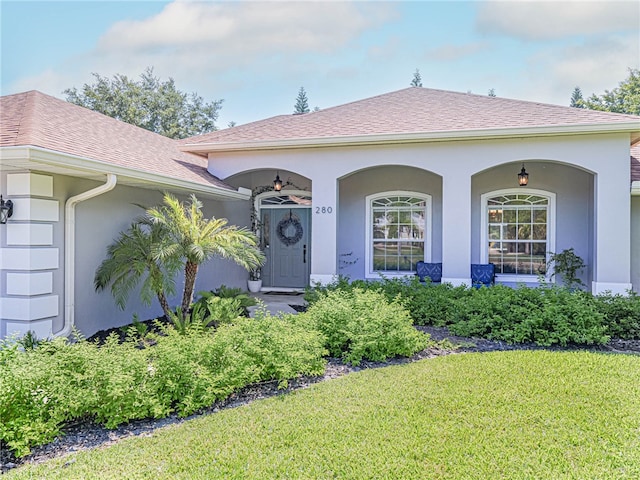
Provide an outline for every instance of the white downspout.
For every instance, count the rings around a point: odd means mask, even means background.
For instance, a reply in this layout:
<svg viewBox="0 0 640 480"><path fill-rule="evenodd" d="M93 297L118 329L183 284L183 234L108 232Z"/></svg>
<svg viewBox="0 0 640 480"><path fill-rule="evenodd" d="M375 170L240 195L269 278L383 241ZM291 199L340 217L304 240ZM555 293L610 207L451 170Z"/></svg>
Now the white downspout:
<svg viewBox="0 0 640 480"><path fill-rule="evenodd" d="M75 323L75 306L74 302L75 296L75 206L79 203L107 192L115 188L117 182L117 178L115 174L107 173L106 183L100 186L67 199L65 206L65 230L64 261L65 265L64 274L64 296L65 300L64 311L64 325L62 330L54 334L56 336L69 336L72 332L73 327Z"/></svg>

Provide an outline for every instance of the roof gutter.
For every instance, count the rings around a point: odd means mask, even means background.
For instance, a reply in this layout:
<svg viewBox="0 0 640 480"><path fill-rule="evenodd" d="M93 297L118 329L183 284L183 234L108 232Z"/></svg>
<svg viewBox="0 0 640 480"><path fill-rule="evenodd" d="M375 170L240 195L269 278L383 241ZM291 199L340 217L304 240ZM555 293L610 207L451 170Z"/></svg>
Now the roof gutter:
<svg viewBox="0 0 640 480"><path fill-rule="evenodd" d="M634 196L640 196L640 181L633 181L631 185L631 195Z"/></svg>
<svg viewBox="0 0 640 480"><path fill-rule="evenodd" d="M62 330L54 334L56 336L68 336L72 333L75 322L75 306L74 302L75 298L75 208L77 204L108 192L115 188L117 181L116 175L109 173L104 184L100 186L67 199L65 206L65 242L64 249L65 259L64 282L64 296L65 300L64 311L64 325Z"/></svg>
<svg viewBox="0 0 640 480"><path fill-rule="evenodd" d="M626 122L615 124L591 124L560 126L548 126L478 129L431 132L362 135L322 137L295 138L272 140L254 140L234 142L220 142L184 144L177 147L182 151L200 154L211 152L223 152L236 151L286 149L318 147L355 146L387 144L396 144L493 139L554 136L599 134L610 133L628 133L632 135L632 144L640 138L640 122Z"/></svg>
<svg viewBox="0 0 640 480"><path fill-rule="evenodd" d="M100 161L63 153L56 151L34 146L18 146L14 147L0 147L0 158L21 160L28 158L35 162L48 165L69 168L91 174L107 175L113 173L121 178L131 178L146 183L160 185L166 188L173 188L183 190L192 193L198 193L216 197L221 199L236 200L248 200L251 196L243 190L234 190L212 185L207 185L149 172L120 166Z"/></svg>

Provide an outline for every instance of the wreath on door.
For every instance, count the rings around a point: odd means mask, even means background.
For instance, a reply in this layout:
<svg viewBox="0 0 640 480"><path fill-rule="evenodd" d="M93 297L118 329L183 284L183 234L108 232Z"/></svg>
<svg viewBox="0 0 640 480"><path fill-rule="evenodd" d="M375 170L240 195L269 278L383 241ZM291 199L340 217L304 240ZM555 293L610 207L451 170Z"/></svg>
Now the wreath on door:
<svg viewBox="0 0 640 480"><path fill-rule="evenodd" d="M288 218L283 218L278 224L276 228L276 233L278 238L284 245L289 246L295 245L297 243L302 239L303 233L303 229L301 224L297 218L295 218L290 214ZM294 231L293 235L289 235L290 226L294 226Z"/></svg>

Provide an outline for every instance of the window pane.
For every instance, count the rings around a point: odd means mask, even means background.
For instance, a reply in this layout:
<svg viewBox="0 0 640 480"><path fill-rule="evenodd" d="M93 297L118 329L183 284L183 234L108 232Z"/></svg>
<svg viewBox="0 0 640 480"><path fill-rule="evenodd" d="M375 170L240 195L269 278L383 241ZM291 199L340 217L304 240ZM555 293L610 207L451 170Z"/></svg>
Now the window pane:
<svg viewBox="0 0 640 480"><path fill-rule="evenodd" d="M533 243L532 246L532 253L537 256L547 257L546 256L546 243Z"/></svg>
<svg viewBox="0 0 640 480"><path fill-rule="evenodd" d="M504 228L504 238L507 239L515 240L516 238L516 225L514 224L509 224L511 225L506 225Z"/></svg>
<svg viewBox="0 0 640 480"><path fill-rule="evenodd" d="M534 210L534 223L539 223L546 224L547 222L547 213L546 209L539 209Z"/></svg>
<svg viewBox="0 0 640 480"><path fill-rule="evenodd" d="M412 270L412 265L411 258L406 256L404 256L399 258L398 263L398 270L401 271L408 271Z"/></svg>
<svg viewBox="0 0 640 480"><path fill-rule="evenodd" d="M488 217L489 219L489 223L501 223L502 221L502 210L494 209L490 208Z"/></svg>
<svg viewBox="0 0 640 480"><path fill-rule="evenodd" d="M489 228L489 239L494 240L496 240L500 239L501 227L499 226L490 225Z"/></svg>
<svg viewBox="0 0 640 480"><path fill-rule="evenodd" d="M521 223L530 223L531 221L531 211L528 209L522 209L518 210L518 222Z"/></svg>
<svg viewBox="0 0 640 480"><path fill-rule="evenodd" d="M523 240L529 240L531 237L531 226L529 225L520 225L517 231L518 235L518 239Z"/></svg>
<svg viewBox="0 0 640 480"><path fill-rule="evenodd" d="M520 274L527 274L527 275L532 273L532 267L531 258L532 257L523 255L518 257L517 269L517 273Z"/></svg>
<svg viewBox="0 0 640 480"><path fill-rule="evenodd" d="M545 223L541 225L534 225L533 228L533 239L536 240L546 240L547 227Z"/></svg>
<svg viewBox="0 0 640 480"><path fill-rule="evenodd" d="M516 211L511 209L505 209L503 212L503 221L506 223L515 223L516 221Z"/></svg>
<svg viewBox="0 0 640 480"><path fill-rule="evenodd" d="M375 256L374 254L373 261L373 269L376 270L386 270L385 257L383 256Z"/></svg>

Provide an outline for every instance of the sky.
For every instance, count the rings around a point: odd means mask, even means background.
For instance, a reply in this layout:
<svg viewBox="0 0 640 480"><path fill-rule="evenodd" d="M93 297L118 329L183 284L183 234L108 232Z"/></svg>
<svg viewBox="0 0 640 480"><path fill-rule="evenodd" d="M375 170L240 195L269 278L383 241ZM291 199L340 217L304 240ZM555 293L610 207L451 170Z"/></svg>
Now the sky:
<svg viewBox="0 0 640 480"><path fill-rule="evenodd" d="M278 1L24 1L0 0L0 94L5 95L34 89L64 99L63 90L93 82L92 72L109 77L120 73L136 79L149 66L162 81L172 77L180 90L199 94L205 101L224 100L217 126L224 129L230 122L242 124L293 111L299 88L304 87L311 107L327 108L408 87L417 68L424 87L482 94L493 88L497 96L568 106L574 87L579 86L585 97L612 89L628 76L628 68L640 68L640 1L413 1L321 1L282 2Z"/></svg>

